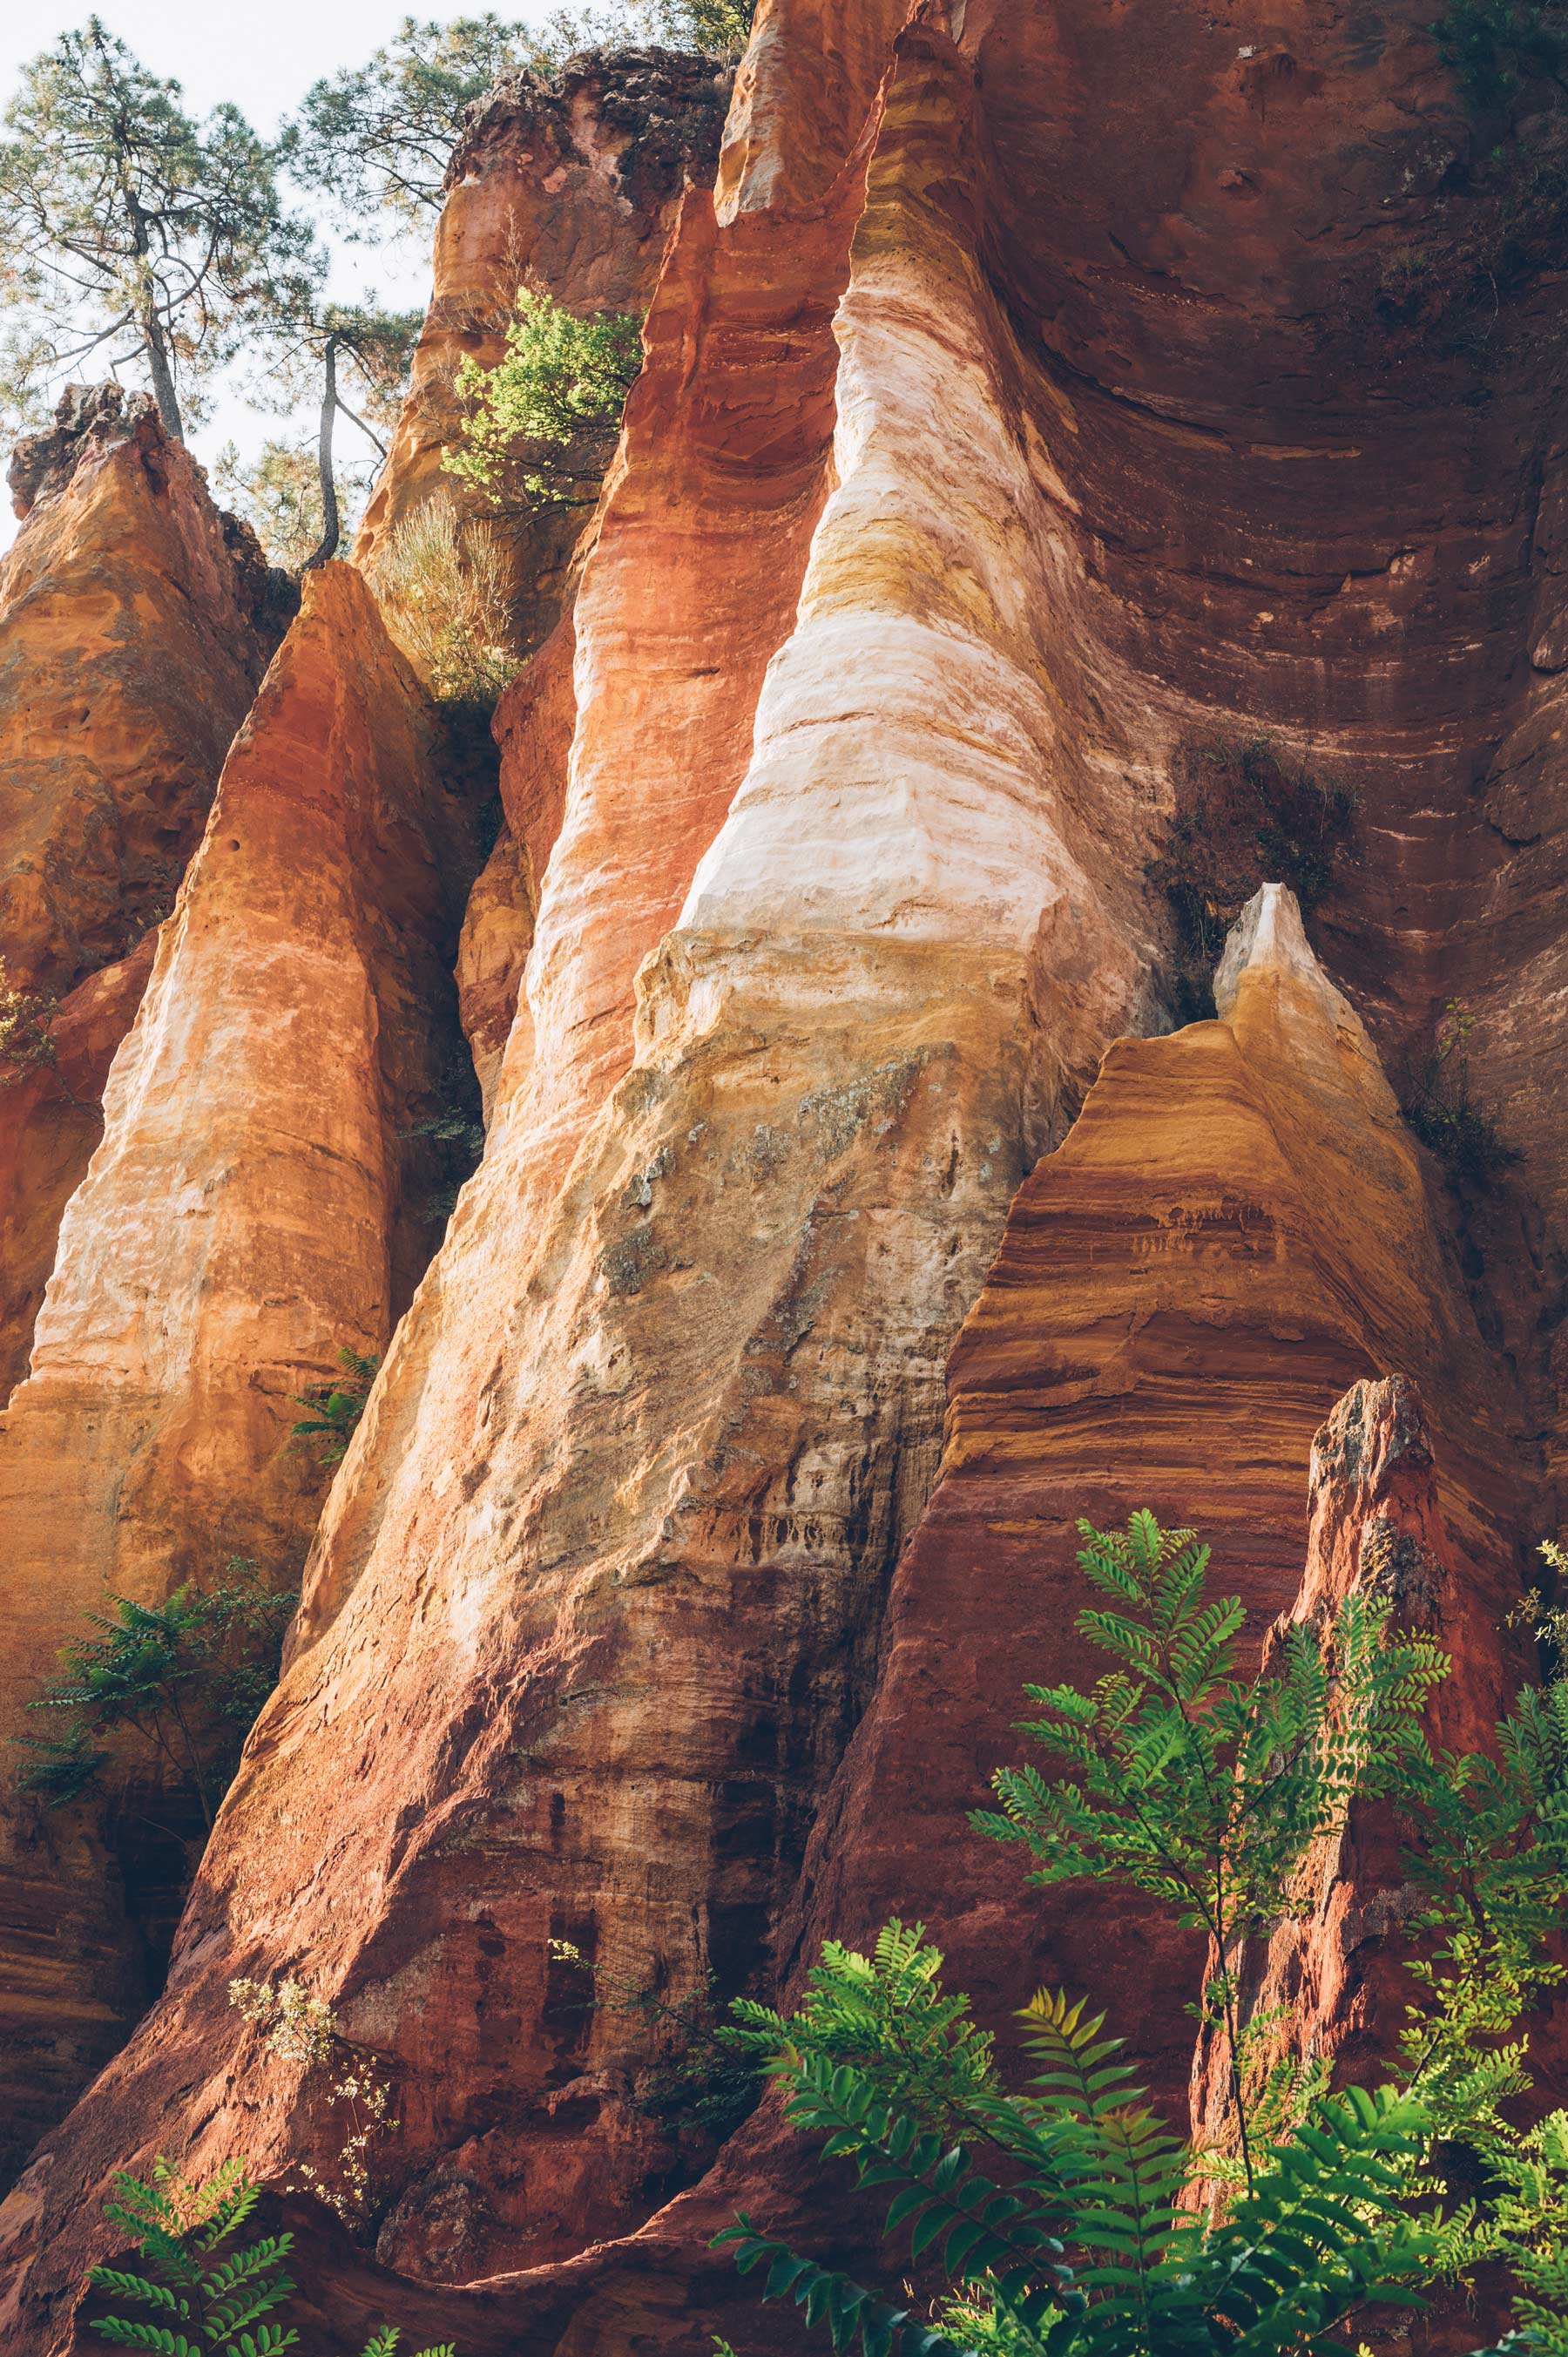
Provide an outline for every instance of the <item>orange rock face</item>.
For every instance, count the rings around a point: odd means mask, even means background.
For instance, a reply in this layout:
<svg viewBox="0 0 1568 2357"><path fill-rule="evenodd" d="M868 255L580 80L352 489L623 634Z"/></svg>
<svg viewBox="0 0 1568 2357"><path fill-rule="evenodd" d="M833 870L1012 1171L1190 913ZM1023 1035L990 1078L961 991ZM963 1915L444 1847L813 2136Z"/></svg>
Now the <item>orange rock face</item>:
<svg viewBox="0 0 1568 2357"><path fill-rule="evenodd" d="M519 287L542 290L579 316L646 308L687 178L712 182L729 81L708 61L660 50L585 53L553 84L527 72L506 78L468 111L450 169L433 263L434 292L397 434L355 544L355 560L371 571L397 523L435 493L470 504L456 479L442 474L442 458L461 420L453 381L463 359L491 368L504 354L504 331ZM516 587L519 642L529 648L545 636L558 611L584 515L574 508L540 511L502 534Z"/></svg>
<svg viewBox="0 0 1568 2357"><path fill-rule="evenodd" d="M295 1572L325 1486L319 1467L288 1447L298 1392L334 1372L338 1351L381 1351L434 1240L413 1126L437 1108L439 1062L456 1026L450 970L467 823L436 776L435 718L353 572L336 566L311 577L306 603L229 757L203 844L160 936L152 978L104 1098L104 1138L66 1212L27 1377L0 1420L0 1515L6 1535L4 1594L12 1629L0 1688L8 1735L57 1651L108 1589L152 1599L240 1555L282 1585ZM8 2110L18 2130L47 2117L119 2037L135 1990L135 1939L117 1888L116 1861L81 1826L8 1796L3 1902Z"/></svg>
<svg viewBox="0 0 1568 2357"><path fill-rule="evenodd" d="M247 533L215 510L189 455L166 439L149 401L113 386L70 388L52 430L19 447L9 477L23 529L0 570L0 954L11 985L65 998L53 1028L53 1068L0 1066L0 1402L23 1372L62 1210L102 1132L98 1106L110 1061L133 1017L151 963L150 929L166 916L202 827L222 760L283 626L279 587Z"/></svg>
<svg viewBox="0 0 1568 2357"><path fill-rule="evenodd" d="M14 979L60 990L132 949L150 924L166 915L201 829L222 760L281 630L266 612L271 585L253 541L217 514L189 454L166 438L149 401L110 387L70 389L54 432L23 447L10 471L16 503L27 521L0 573L0 934Z"/></svg>
<svg viewBox="0 0 1568 2357"><path fill-rule="evenodd" d="M303 1974L396 2089L396 2138L355 2250L302 2216L302 2268L324 2349L349 2352L378 2313L470 2352L690 2357L718 2330L756 2350L769 2328L706 2240L739 2202L822 2247L847 2247L858 2228L764 2108L707 2166L650 2099L663 2057L648 2007L586 2004L578 1950L604 1985L678 2006L702 1990L786 1991L825 1934L921 1914L1004 2033L1039 1978L1091 1989L1174 2108L1189 2100L1192 2034L1182 2006L1203 1965L1139 1910L1091 1889L1047 1905L967 1828L1026 1679L1092 1667L1072 1632L1078 1515L1199 1523L1261 1644L1269 1624L1361 1576L1365 1538L1442 1567L1466 1729L1526 1666L1503 1631L1530 1544L1552 1511L1566 1206L1557 1081L1563 802L1556 754L1557 301L1540 229L1506 221L1417 0L1351 20L1292 19L1265 47L1183 0L1133 38L1096 1L770 0L739 74L714 191L660 180L644 204L607 85L503 95L469 133L438 248L441 293L366 554L432 482L448 430L432 389L459 347L493 355L478 306L506 293L520 215L542 276L581 307L630 301L660 251L647 363L602 493L568 622L545 639L562 576L537 564L519 648L540 642L497 721L507 825L468 903L457 959L464 1024L485 1082L486 1157L392 1334L358 1437L325 1502L284 1678L253 1736L188 1906L166 1991L41 2150L0 2219L0 2330L61 2347L108 2172L168 2144L198 2173L237 2148L275 2184L300 2160L328 2171L341 2136L298 2074L265 2055L228 2003L233 1976ZM408 1039L377 1001L329 1052L279 1015L340 977L299 851L313 820L210 934L199 923L224 860L220 812L167 938L92 1176L75 1199L21 1403L127 1363L124 1333L168 1333L182 1469L82 1526L166 1572L210 1494L272 1497L277 1383L236 1393L235 1367L286 1368L299 1305L360 1348L371 1238L397 1234L387 1112L419 1057L389 1077L375 1120L353 1076ZM1176 782L1266 737L1271 774L1340 785L1355 805L1349 849L1257 829L1260 883L1215 983L1215 1018L1175 1029L1177 921L1205 907L1202 825L1172 842ZM418 732L340 576L296 639L290 795L342 740L400 774ZM1456 992L1474 1090L1520 1156L1485 1198L1417 1146L1397 1103L1402 1070ZM1385 1861L1364 1854L1313 1927L1301 2029L1348 2051L1372 2019L1382 1967L1347 1911ZM432 941L416 829L349 861L332 835L330 907ZM1463 257L1506 231L1520 266L1482 313ZM241 766L262 803L286 650L263 693ZM177 1043L254 1043L188 1103ZM91 1460L141 1460L117 1372ZM333 1160L272 1157L275 1108L290 1139L339 1123ZM406 975L400 1005L427 1011L451 951ZM231 1200L245 1252L197 1264ZM1309 939L1276 862L1319 903Z"/></svg>
<svg viewBox="0 0 1568 2357"><path fill-rule="evenodd" d="M1434 1636L1449 1654L1453 1670L1431 1699L1429 1735L1435 1748L1470 1752L1491 1748L1496 1724L1510 1707L1525 1667L1494 1617L1504 1598L1477 1596L1473 1558L1456 1549L1420 1397L1405 1377L1353 1386L1316 1437L1311 1459L1306 1567L1299 1595L1271 1633L1270 1646L1297 1621L1320 1622L1358 1591L1389 1602L1397 1626ZM1400 1964L1395 1939L1419 1903L1397 1823L1388 1807L1362 1799L1354 1803L1341 1835L1319 1846L1303 1875L1310 1905L1303 1920L1283 1921L1270 1940L1243 1943L1230 1959L1244 2021L1265 2012L1278 2020L1262 2059L1326 2057L1338 2083L1385 2083L1399 2071L1397 2036L1418 1993ZM1199 2041L1193 2080L1193 2129L1206 2143L1222 2136L1230 2050L1222 2035L1207 2031Z"/></svg>

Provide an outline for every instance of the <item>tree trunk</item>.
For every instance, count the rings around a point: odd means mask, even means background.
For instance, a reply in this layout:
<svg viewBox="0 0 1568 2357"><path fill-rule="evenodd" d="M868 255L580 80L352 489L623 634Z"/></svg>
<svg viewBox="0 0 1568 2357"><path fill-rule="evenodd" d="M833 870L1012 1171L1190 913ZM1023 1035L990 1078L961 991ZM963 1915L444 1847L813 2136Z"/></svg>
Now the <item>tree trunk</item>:
<svg viewBox="0 0 1568 2357"><path fill-rule="evenodd" d="M154 393L161 421L167 435L173 441L184 442L183 425L174 376L161 324L154 311L149 310L142 318L143 336Z"/></svg>
<svg viewBox="0 0 1568 2357"><path fill-rule="evenodd" d="M157 288L152 274L146 217L129 179L124 151L119 159L122 189L138 260L138 320L160 419L169 438L183 443L183 423L164 326L157 310Z"/></svg>
<svg viewBox="0 0 1568 2357"><path fill-rule="evenodd" d="M329 336L325 346L323 391L318 434L318 472L323 511L323 533L317 546L306 560L301 571L317 568L335 555L340 534L340 523L333 466L333 436L337 405L336 350L338 339Z"/></svg>

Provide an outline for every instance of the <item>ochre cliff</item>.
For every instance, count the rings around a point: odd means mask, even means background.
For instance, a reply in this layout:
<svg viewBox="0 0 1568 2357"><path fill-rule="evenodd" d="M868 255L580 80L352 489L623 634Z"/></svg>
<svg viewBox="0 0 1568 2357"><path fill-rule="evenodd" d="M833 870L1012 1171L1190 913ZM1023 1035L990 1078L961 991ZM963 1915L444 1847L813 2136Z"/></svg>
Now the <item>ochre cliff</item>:
<svg viewBox="0 0 1568 2357"><path fill-rule="evenodd" d="M492 368L505 351L505 330L519 288L543 293L582 317L646 309L688 177L705 186L713 178L730 79L709 59L657 49L584 52L553 82L526 71L504 78L467 110L450 167L433 262L434 290L397 432L354 546L355 561L371 572L398 524L433 495L487 514L441 464L462 417L455 380L462 361ZM519 645L531 649L547 631L561 603L570 558L585 518L575 503L512 519L498 541L508 560Z"/></svg>
<svg viewBox="0 0 1568 2357"><path fill-rule="evenodd" d="M1079 1674L1075 1524L1144 1506L1204 1530L1251 1633L1345 1591L1375 1523L1423 1564L1468 1740L1533 1670L1509 1621L1534 1540L1558 1527L1564 1280L1562 933L1560 296L1537 191L1560 167L1556 113L1509 126L1530 169L1504 178L1412 0L1370 22L1294 10L1273 30L1180 1L1132 29L1091 0L763 0L710 190L685 130L640 169L601 65L561 98L509 87L473 117L454 169L415 392L360 556L435 484L456 351L489 354L517 261L576 308L648 302L645 367L575 565L530 544L499 741L504 825L480 880L433 767L428 712L347 571L319 580L242 734L110 1091L106 1140L68 1212L29 1378L0 1430L17 1695L98 1578L167 1580L218 1546L285 1558L313 1521L285 1397L342 1340L386 1360L312 1538L286 1663L199 1867L164 1994L27 2169L0 2217L0 2332L61 2350L109 2171L170 2146L195 2173L239 2149L271 2183L333 2164L341 2129L229 2005L230 1979L304 1976L396 2091L357 2249L321 2211L293 2210L313 2330L334 2357L383 2314L464 2352L591 2357L794 2346L706 2243L736 2210L875 2265L767 2104L716 2154L671 2135L648 2096L660 2051L648 2007L587 2006L567 1942L623 1990L789 1996L821 1940L923 1916L994 2029L1042 1978L1090 1988L1176 2113L1207 2083L1182 2011L1203 1954L1101 1891L1037 1894L967 1828L993 1767L1015 1755L1022 1683ZM1256 1972L1305 1975L1299 2036L1380 2038L1381 1965L1346 1915L1385 1887L1380 1828L1361 1821L1301 1945ZM394 1139L420 1120L459 1006L489 1116L486 1152L418 1286ZM81 2002L76 1958L120 1953L89 1902L42 1942L38 1875L17 1904L32 2023ZM1487 1189L1416 1142L1400 1103L1466 1070L1470 1108L1501 1146ZM1176 1028L1220 838L1256 866L1203 1019ZM1215 802L1261 775L1349 820L1334 839ZM1461 1061L1420 1072L1451 999ZM81 1542L43 1521L67 1482Z"/></svg>
<svg viewBox="0 0 1568 2357"><path fill-rule="evenodd" d="M205 819L220 765L286 619L285 588L245 529L216 511L188 453L166 438L149 399L112 385L69 388L51 430L20 445L8 476L22 530L0 569L0 956L10 986L64 1002L52 1021L52 1065L0 1059L0 1402L22 1374L63 1208L101 1133L98 1107L109 1062L134 1014L151 963L150 931L166 915Z"/></svg>
<svg viewBox="0 0 1568 2357"><path fill-rule="evenodd" d="M319 1466L288 1447L297 1393L333 1372L338 1351L381 1351L434 1240L413 1128L438 1109L441 1065L456 1028L451 968L469 820L440 780L435 717L351 569L319 572L228 759L203 842L159 939L152 976L104 1097L104 1136L65 1214L27 1375L0 1418L0 1511L5 1531L5 1599L12 1631L0 1684L7 1735L60 1645L107 1589L151 1599L239 1555L283 1585L301 1559L324 1486ZM135 1997L134 1933L124 1918L113 1857L72 1856L79 1836L27 1802L9 1802L0 1888L10 2117L25 2136L117 2040Z"/></svg>

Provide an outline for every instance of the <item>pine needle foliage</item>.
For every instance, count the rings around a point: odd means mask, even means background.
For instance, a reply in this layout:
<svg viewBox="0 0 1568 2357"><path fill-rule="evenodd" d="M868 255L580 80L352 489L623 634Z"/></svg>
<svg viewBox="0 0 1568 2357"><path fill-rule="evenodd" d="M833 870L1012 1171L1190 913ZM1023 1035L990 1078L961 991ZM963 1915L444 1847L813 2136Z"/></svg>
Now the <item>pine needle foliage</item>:
<svg viewBox="0 0 1568 2357"><path fill-rule="evenodd" d="M1239 1943L1311 1903L1299 1872L1313 1845L1341 1831L1353 1795L1388 1788L1432 1688L1447 1673L1446 1658L1430 1639L1394 1633L1387 1601L1352 1593L1324 1631L1302 1622L1286 1635L1276 1672L1250 1684L1236 1674L1236 1646L1246 1614L1239 1598L1208 1598L1208 1551L1190 1530L1165 1531L1145 1509L1121 1533L1103 1534L1080 1522L1079 1566L1107 1603L1081 1609L1075 1627L1115 1665L1089 1693L1069 1685L1025 1688L1038 1713L1022 1731L1065 1767L1051 1778L1031 1762L993 1776L1001 1811L976 1813L976 1829L1029 1851L1032 1884L1048 1887L1082 1878L1114 1879L1170 1908L1181 1925L1208 1932L1218 1963L1205 2001L1225 2026L1231 2057L1231 2098L1246 2179L1252 2170L1239 2046L1240 2025L1230 1964Z"/></svg>
<svg viewBox="0 0 1568 2357"><path fill-rule="evenodd" d="M86 2330L111 2344L156 2352L156 2357L278 2357L301 2346L300 2331L283 2315L296 2287L285 2267L294 2238L285 2232L229 2250L252 2214L259 2194L242 2159L232 2159L202 2184L187 2183L160 2156L148 2180L119 2171L102 2214L136 2244L144 2272L97 2266L90 2272L90 2287L103 2297L148 2312L141 2318L111 2313L89 2320ZM382 2326L368 2341L362 2357L397 2357L398 2328ZM454 2343L427 2347L419 2357L457 2357Z"/></svg>

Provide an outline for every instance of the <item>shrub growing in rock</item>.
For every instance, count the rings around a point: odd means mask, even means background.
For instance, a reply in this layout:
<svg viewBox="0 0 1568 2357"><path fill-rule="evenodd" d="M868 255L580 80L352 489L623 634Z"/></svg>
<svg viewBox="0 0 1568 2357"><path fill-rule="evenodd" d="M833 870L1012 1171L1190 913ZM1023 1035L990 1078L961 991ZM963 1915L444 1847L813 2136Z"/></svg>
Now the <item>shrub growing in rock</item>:
<svg viewBox="0 0 1568 2357"><path fill-rule="evenodd" d="M489 371L465 357L454 382L466 409L461 436L442 461L447 471L473 484L492 506L513 514L538 506L592 506L613 448L628 394L642 366L640 319L628 313L580 319L547 296L520 288L502 360Z"/></svg>
<svg viewBox="0 0 1568 2357"><path fill-rule="evenodd" d="M194 1803L209 1832L253 1720L276 1682L283 1635L298 1597L264 1587L252 1564L231 1557L222 1579L206 1589L188 1580L159 1606L113 1594L106 1612L86 1614L87 1632L61 1649L62 1674L48 1683L29 1707L65 1714L65 1732L58 1738L16 1738L35 1760L19 1781L53 1808L69 1805L84 1796L116 1759L142 1784Z"/></svg>
<svg viewBox="0 0 1568 2357"><path fill-rule="evenodd" d="M491 709L520 666L511 650L504 563L492 535L481 522L461 522L448 499L423 502L394 529L375 562L372 584L387 629L439 705L460 709Z"/></svg>
<svg viewBox="0 0 1568 2357"><path fill-rule="evenodd" d="M137 2246L144 2271L95 2266L89 2278L91 2288L105 2298L145 2311L137 2319L111 2312L88 2320L86 2330L109 2343L162 2352L165 2357L276 2357L301 2345L299 2331L285 2319L296 2286L285 2268L295 2238L286 2232L234 2246L260 2196L244 2161L235 2158L202 2184L183 2181L162 2156L147 2179L119 2171L102 2214ZM395 2357L400 2337L397 2328L381 2327L368 2341L362 2357ZM454 2343L427 2346L418 2357L457 2357Z"/></svg>
<svg viewBox="0 0 1568 2357"><path fill-rule="evenodd" d="M308 1386L294 1404L306 1407L311 1413L291 1427L296 1445L309 1448L323 1465L335 1466L341 1461L360 1419L381 1362L377 1355L364 1356L346 1347L337 1354L342 1374L329 1382Z"/></svg>
<svg viewBox="0 0 1568 2357"><path fill-rule="evenodd" d="M792 2018L741 2007L743 2030L763 2042L792 2120L888 2199L887 2233L906 2234L910 2262L940 2266L952 2294L931 2323L768 2235L745 2216L720 2236L744 2271L766 2269L765 2298L789 2298L845 2352L858 2341L867 2357L1133 2357L1335 2350L1375 2306L1418 2307L1433 2281L1499 2266L1512 2278L1520 2352L1568 2347L1568 2112L1520 2130L1509 2105L1528 2086L1520 2021L1565 1976L1546 1945L1568 1896L1568 1684L1522 1695L1490 1757L1434 1754L1420 1725L1423 1699L1448 1665L1428 1639L1396 1635L1379 1599L1350 1598L1328 1631L1293 1631L1275 1674L1249 1686L1233 1675L1240 1601L1206 1595L1208 1551L1142 1513L1120 1534L1090 1530L1079 1562L1101 1596L1076 1625L1112 1663L1094 1688L1032 1688L1029 1734L1052 1762L1001 1770L979 1830L1025 1848L1036 1884L1112 1879L1211 1933L1206 2010L1229 2029L1231 2147L1196 2152L1157 2116L1083 1999L1042 1989L1022 2013L1036 2072L1024 2091L1008 2089L964 1999L946 1993L921 1926L888 1925L871 1958L828 1946ZM1409 1824L1418 1996L1398 2040L1397 2083L1330 2092L1320 2071L1251 2067L1236 1974L1240 1941L1312 1904L1305 1860L1360 1792L1380 1792Z"/></svg>
<svg viewBox="0 0 1568 2357"><path fill-rule="evenodd" d="M52 1027L59 1005L53 994L22 988L11 980L4 958L0 956L0 1090L15 1084L35 1069L54 1067L58 1059Z"/></svg>
<svg viewBox="0 0 1568 2357"><path fill-rule="evenodd" d="M1517 1150L1505 1144L1495 1118L1478 1104L1472 1092L1467 1045L1476 1021L1456 999L1449 1001L1430 1050L1407 1075L1402 1109L1412 1131L1436 1155L1460 1189L1484 1193L1520 1158Z"/></svg>

